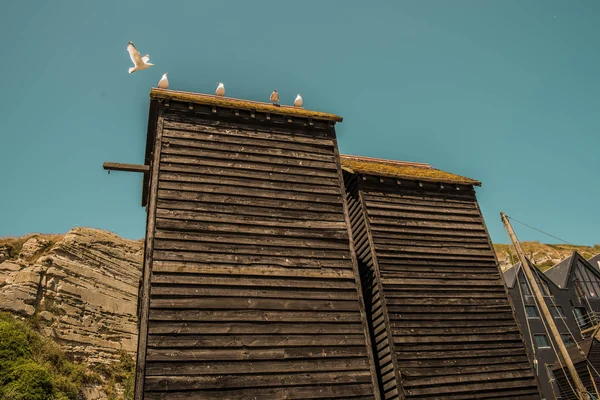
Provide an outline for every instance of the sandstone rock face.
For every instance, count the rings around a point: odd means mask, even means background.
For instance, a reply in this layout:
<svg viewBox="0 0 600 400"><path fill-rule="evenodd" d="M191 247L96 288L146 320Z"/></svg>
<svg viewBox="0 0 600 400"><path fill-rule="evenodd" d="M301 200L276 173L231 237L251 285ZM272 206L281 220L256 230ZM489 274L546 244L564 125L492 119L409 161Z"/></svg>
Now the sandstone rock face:
<svg viewBox="0 0 600 400"><path fill-rule="evenodd" d="M120 349L135 354L137 338L137 296L143 256L143 242L127 240L109 232L86 228L75 228L62 237L42 235L34 235L26 240L15 258L14 249L0 246L0 310L37 318L47 335L54 338L67 353L88 364L112 362Z"/></svg>

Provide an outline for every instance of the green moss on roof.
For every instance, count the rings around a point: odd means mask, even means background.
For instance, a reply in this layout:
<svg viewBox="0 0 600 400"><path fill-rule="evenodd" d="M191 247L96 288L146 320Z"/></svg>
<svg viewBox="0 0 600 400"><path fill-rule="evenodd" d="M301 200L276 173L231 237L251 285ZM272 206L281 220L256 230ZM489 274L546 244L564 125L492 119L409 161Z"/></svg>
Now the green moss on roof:
<svg viewBox="0 0 600 400"><path fill-rule="evenodd" d="M234 109L246 110L281 115L332 121L338 122L342 122L343 118L337 115L321 112L308 110L301 108L290 106L276 106L270 103L266 103L211 95L154 88L151 88L150 97L154 99L167 99L191 103L216 106Z"/></svg>
<svg viewBox="0 0 600 400"><path fill-rule="evenodd" d="M352 173L363 174L402 179L418 180L418 181L442 183L473 185L481 186L480 182L469 178L436 169L427 164L404 162L346 155L340 155L340 159L342 168Z"/></svg>

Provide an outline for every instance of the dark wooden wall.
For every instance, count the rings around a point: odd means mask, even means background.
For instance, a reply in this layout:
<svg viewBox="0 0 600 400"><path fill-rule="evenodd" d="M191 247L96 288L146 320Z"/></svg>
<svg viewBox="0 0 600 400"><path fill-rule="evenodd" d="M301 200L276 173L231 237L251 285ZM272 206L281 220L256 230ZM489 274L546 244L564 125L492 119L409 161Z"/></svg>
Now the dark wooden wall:
<svg viewBox="0 0 600 400"><path fill-rule="evenodd" d="M344 172L344 177L348 194L347 199L356 252L358 257L359 267L372 344L375 358L379 387L383 399L398 399L401 395L397 364L391 345L393 338L384 301L381 279L377 275L377 271L374 264L374 259L372 239L368 233L367 226L359 194L358 176Z"/></svg>
<svg viewBox="0 0 600 400"><path fill-rule="evenodd" d="M394 356L399 379L398 392L409 399L540 399L539 390L520 335L472 187L464 186L458 191L451 184L442 189L440 185L403 181L398 185L396 179L368 178L364 180L346 179L350 205L360 203L365 225L355 222L353 235L358 246L366 229L372 248L358 253L362 277L368 277L364 287L375 287L369 308L387 313L389 335L380 326L382 319L372 318L370 330L383 332L379 336L375 332L376 359L380 360L380 368L385 368L384 360L389 352ZM390 373L383 378L383 384L391 384L383 394L393 396L394 375Z"/></svg>
<svg viewBox="0 0 600 400"><path fill-rule="evenodd" d="M143 390L145 399L289 399L374 399L378 393L356 263L350 238L334 130L327 122L287 123L283 117L245 114L221 109L214 113L212 107L172 103L158 110L149 204L149 220L154 216L155 230L148 233L149 275L144 278L149 284L150 302L140 329L140 349L145 349ZM148 335L144 337L145 322Z"/></svg>

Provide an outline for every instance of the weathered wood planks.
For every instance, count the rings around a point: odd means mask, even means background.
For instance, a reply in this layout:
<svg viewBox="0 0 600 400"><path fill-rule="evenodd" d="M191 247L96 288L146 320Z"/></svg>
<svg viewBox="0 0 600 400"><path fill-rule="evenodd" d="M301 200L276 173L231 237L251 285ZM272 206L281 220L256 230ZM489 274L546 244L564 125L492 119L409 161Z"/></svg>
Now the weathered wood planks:
<svg viewBox="0 0 600 400"><path fill-rule="evenodd" d="M366 304L371 313L369 323L372 337L376 337L374 350L379 372L379 382L384 398L429 399L540 399L538 387L526 354L523 342L504 288L483 220L473 190L442 190L434 184L419 185L415 182L381 181L377 178L365 178L345 172L346 188L353 220L353 237L357 245Z"/></svg>
<svg viewBox="0 0 600 400"><path fill-rule="evenodd" d="M162 103L158 106L164 116L160 134L152 133L163 145L152 150L150 205L154 222L147 247L149 273L144 276L148 293L145 300L147 338L143 343L144 361L137 399L220 398L301 398L374 399L379 395L365 313L347 220L345 197L334 131L329 125L273 122L260 118L235 118L221 109L213 115L200 108L183 108L172 102L167 106Z"/></svg>
<svg viewBox="0 0 600 400"><path fill-rule="evenodd" d="M368 321L375 360L379 386L382 398L387 399L398 399L404 397L400 383L400 377L395 354L390 351L390 344L393 340L393 333L385 300L382 295L383 289L382 280L378 270L373 252L373 240L359 195L358 178L344 172L344 177L348 198L348 205L351 222L352 235L355 241L356 250L358 257L359 272L361 278Z"/></svg>

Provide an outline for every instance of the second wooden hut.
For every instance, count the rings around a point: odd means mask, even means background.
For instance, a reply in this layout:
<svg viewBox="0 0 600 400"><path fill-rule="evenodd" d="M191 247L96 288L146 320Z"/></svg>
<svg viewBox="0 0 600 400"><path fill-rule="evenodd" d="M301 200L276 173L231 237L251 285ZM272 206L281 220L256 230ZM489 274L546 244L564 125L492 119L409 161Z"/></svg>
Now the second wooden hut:
<svg viewBox="0 0 600 400"><path fill-rule="evenodd" d="M382 394L384 399L539 399L539 389L523 343L476 198L473 186L481 184L477 181L435 169L426 164L406 163L352 156L341 156L353 233Z"/></svg>

